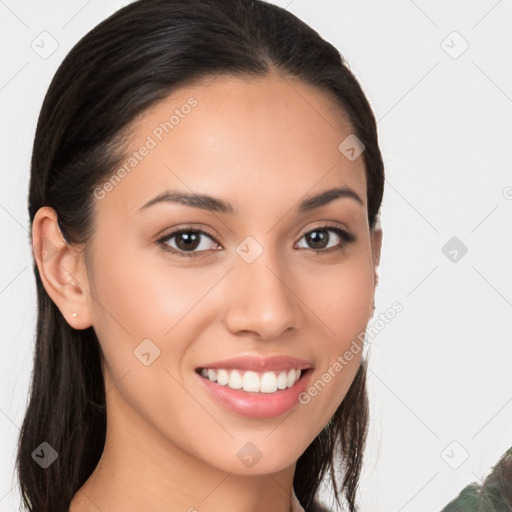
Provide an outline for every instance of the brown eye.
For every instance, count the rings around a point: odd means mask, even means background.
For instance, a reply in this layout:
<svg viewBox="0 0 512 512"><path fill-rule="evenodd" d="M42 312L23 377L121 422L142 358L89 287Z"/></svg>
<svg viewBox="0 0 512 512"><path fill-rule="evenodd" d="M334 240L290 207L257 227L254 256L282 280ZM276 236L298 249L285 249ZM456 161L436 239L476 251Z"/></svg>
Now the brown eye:
<svg viewBox="0 0 512 512"><path fill-rule="evenodd" d="M336 226L320 226L308 232L302 237L306 242L307 246L303 248L314 250L318 252L326 252L331 249L340 249L344 247L355 240L355 236L343 230Z"/></svg>
<svg viewBox="0 0 512 512"><path fill-rule="evenodd" d="M163 249L177 254L181 256L198 256L202 253L212 250L218 250L219 244L215 241L211 235L201 230L194 228L186 228L184 229L177 230L163 237L156 242L163 247Z"/></svg>
<svg viewBox="0 0 512 512"><path fill-rule="evenodd" d="M196 249L200 243L200 239L202 235L195 232L188 231L186 232L181 232L176 234L172 237L176 239L176 246L181 250L186 250L184 251L192 250Z"/></svg>

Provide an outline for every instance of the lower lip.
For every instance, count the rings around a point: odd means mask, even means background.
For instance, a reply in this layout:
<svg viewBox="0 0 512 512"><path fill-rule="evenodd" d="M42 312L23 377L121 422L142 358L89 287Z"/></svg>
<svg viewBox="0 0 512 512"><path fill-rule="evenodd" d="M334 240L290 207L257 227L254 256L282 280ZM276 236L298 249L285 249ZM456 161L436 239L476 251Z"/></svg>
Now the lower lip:
<svg viewBox="0 0 512 512"><path fill-rule="evenodd" d="M290 410L299 403L298 396L306 389L312 369L302 371L301 378L291 387L271 393L249 392L233 389L225 385L223 386L197 374L202 384L210 395L221 405L228 410L242 416L253 418L269 418L278 416Z"/></svg>

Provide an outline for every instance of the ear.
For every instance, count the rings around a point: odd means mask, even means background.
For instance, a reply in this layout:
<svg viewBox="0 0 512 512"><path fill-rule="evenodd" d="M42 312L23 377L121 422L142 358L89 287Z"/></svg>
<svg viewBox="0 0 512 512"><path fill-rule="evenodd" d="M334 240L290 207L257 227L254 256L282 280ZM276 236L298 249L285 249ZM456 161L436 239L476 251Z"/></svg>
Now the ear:
<svg viewBox="0 0 512 512"><path fill-rule="evenodd" d="M375 287L377 286L379 277L377 270L377 268L380 264L381 251L382 243L382 235L383 237L382 229L378 223L371 232L371 240L372 256L374 264L374 273Z"/></svg>
<svg viewBox="0 0 512 512"><path fill-rule="evenodd" d="M37 211L32 224L32 247L35 259L43 286L50 297L57 306L70 326L76 329L84 329L92 326L90 288L83 253L66 242L59 228L55 209L45 206Z"/></svg>

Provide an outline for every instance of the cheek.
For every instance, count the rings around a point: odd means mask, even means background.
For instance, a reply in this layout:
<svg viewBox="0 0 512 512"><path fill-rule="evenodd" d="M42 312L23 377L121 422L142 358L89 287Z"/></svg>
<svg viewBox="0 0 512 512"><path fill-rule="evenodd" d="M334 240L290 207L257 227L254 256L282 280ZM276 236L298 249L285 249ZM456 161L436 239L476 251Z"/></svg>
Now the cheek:
<svg viewBox="0 0 512 512"><path fill-rule="evenodd" d="M197 270L167 265L162 257L156 262L153 253L149 256L133 249L127 249L121 258L111 256L112 252L107 247L95 255L96 260L103 262L95 271L93 307L94 324L103 340L129 338L132 343L147 338L162 340L169 337L169 333L188 314L192 312L195 306L206 293L215 281L215 276Z"/></svg>
<svg viewBox="0 0 512 512"><path fill-rule="evenodd" d="M314 376L301 400L304 405L316 419L316 425L323 425L330 419L350 388L361 362L365 332L372 313L372 303L374 294L373 275L373 267L365 263L366 259L354 260L339 266L336 271L309 273L307 282L303 281L303 293L304 301L317 317L316 325L322 330L321 341L322 350L318 352L318 362Z"/></svg>
<svg viewBox="0 0 512 512"><path fill-rule="evenodd" d="M206 276L204 272L152 263L147 259L128 257L116 262L105 249L102 254L95 255L103 264L94 271L94 327L105 357L105 368L106 388L114 391L108 395L112 408L118 416L127 419L130 424L141 428L141 418L176 444L186 446L191 453L197 450L196 445L204 434L200 427L206 422L219 438L225 434L209 417L183 384L185 376L183 370L187 352L207 322L202 299L222 275L211 272Z"/></svg>
<svg viewBox="0 0 512 512"><path fill-rule="evenodd" d="M304 302L316 315L320 325L325 329L328 345L343 348L347 341L357 337L366 327L372 311L371 307L374 295L373 272L373 267L367 263L367 258L353 258L335 267L311 269L304 270L302 280L300 296Z"/></svg>
<svg viewBox="0 0 512 512"><path fill-rule="evenodd" d="M174 384L166 370L181 381L195 341L207 327L213 310L205 298L223 274L222 270L177 267L167 263L163 258L156 260L134 250L124 252L127 256L120 259L111 257L112 251L106 247L97 257L97 261L102 261L102 265L95 270L93 313L94 328L104 353L106 366L113 381L117 381L130 371L130 380L136 379L139 384L135 390L157 391L160 385L170 386ZM177 386L175 396L180 396Z"/></svg>

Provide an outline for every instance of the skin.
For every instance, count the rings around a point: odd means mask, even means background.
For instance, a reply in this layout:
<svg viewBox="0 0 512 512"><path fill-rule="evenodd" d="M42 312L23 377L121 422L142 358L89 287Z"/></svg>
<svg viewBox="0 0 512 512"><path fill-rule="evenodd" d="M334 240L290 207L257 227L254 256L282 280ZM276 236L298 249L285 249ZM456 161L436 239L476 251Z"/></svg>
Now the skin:
<svg viewBox="0 0 512 512"><path fill-rule="evenodd" d="M309 360L314 366L311 384L323 375L366 327L372 312L382 238L381 229L371 231L368 224L364 164L362 156L350 162L337 147L352 131L343 113L327 94L308 85L273 73L258 79L225 78L180 89L145 113L134 125L126 152L137 150L157 126L192 96L199 102L127 176L100 200L95 198L95 231L86 252L67 245L59 231L54 211L47 206L38 211L33 224L34 247L43 237L52 241L56 253L46 261L37 260L45 288L71 326L81 330L93 325L105 357L104 368L108 422L105 449L97 468L72 500L70 511L223 511L228 512L289 511L296 461L330 419L351 385L361 359L361 351L306 405L297 403L289 413L266 419L247 418L225 410L200 387L194 369L209 362L244 355L289 355ZM140 212L142 205L167 189L208 194L232 203L236 214L211 212L174 203L159 203ZM154 240L188 224L213 234L214 241L204 235L194 257L183 257L166 251ZM326 224L334 224L357 238L342 248L316 253L304 235ZM362 205L350 198L340 198L307 213L297 213L298 201L342 184L351 188L362 198ZM148 367L135 358L133 351L147 337L162 351ZM261 245L263 253L249 265L235 249L249 235ZM241 463L236 453L249 441L263 454L260 460L250 468ZM329 248L344 242L333 232L329 231ZM166 242L177 250L176 237ZM216 240L222 249L214 251Z"/></svg>

